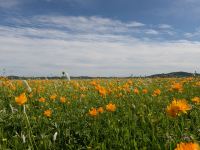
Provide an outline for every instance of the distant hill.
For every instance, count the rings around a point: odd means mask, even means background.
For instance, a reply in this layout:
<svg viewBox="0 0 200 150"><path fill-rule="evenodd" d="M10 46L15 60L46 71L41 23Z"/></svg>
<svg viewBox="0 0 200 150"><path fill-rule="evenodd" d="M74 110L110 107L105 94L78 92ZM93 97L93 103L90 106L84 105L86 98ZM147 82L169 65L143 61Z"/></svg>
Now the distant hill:
<svg viewBox="0 0 200 150"><path fill-rule="evenodd" d="M181 71L179 72L174 72L168 73L156 74L148 76L145 77L150 78L154 78L159 77L163 78L178 77L193 77L194 75L194 73L183 72ZM7 76L9 80L10 79L18 79L22 80L33 79L51 79L49 80L54 79L63 79L65 78L61 76L47 77L28 77L12 76ZM77 77L72 76L69 78L74 79L92 79L101 78L103 79L118 78L139 78L135 76L135 77L134 76L128 77L98 77L82 76L75 76ZM199 76L200 78L200 74L196 73L195 76ZM140 78L143 76L138 77Z"/></svg>
<svg viewBox="0 0 200 150"><path fill-rule="evenodd" d="M181 71L179 72L174 72L163 74L165 73L160 74L156 74L148 76L149 77L190 77L194 76L194 73L183 72ZM197 74L196 72L195 76L200 76L200 74Z"/></svg>

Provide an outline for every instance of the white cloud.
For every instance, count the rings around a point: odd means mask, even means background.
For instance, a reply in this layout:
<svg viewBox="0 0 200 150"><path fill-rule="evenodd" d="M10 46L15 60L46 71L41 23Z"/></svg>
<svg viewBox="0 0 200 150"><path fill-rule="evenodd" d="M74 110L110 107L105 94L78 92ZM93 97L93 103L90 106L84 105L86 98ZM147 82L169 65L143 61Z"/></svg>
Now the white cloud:
<svg viewBox="0 0 200 150"><path fill-rule="evenodd" d="M115 20L97 17L68 17L60 16L56 17L38 16L25 21L19 20L14 21L18 23L18 27L0 26L0 43L1 47L0 52L0 68L6 68L8 74L29 75L54 75L66 70L73 75L107 76L127 76L131 74L140 75L181 70L190 71L196 70L198 65L200 62L198 57L200 53L199 49L200 47L200 42L191 42L186 40L169 42L170 41L161 42L149 40L142 40L128 33L131 32L137 33L137 31L143 34L147 33L157 35L157 31L150 29L146 26L141 29L130 27L132 28L127 27L128 23ZM23 23L23 27L19 25ZM147 39L144 35L143 39ZM121 33L118 29L123 31Z"/></svg>
<svg viewBox="0 0 200 150"><path fill-rule="evenodd" d="M183 35L187 38L199 38L200 36L200 28L198 28L193 32L188 32Z"/></svg>
<svg viewBox="0 0 200 150"><path fill-rule="evenodd" d="M139 22L134 21L129 23L128 22L127 27L142 27L146 25L140 22Z"/></svg>
<svg viewBox="0 0 200 150"><path fill-rule="evenodd" d="M147 29L145 33L148 34L154 35L158 35L160 33L158 31L151 29Z"/></svg>
<svg viewBox="0 0 200 150"><path fill-rule="evenodd" d="M118 20L113 20L113 19L97 17L97 16L88 17L78 16L80 17L68 16L50 16L52 17L46 16L37 16L32 19L31 23L43 24L44 25L45 24L51 27L66 28L71 31L80 32L88 32L92 33L96 32L101 33L113 33L132 32L138 32L138 28L143 26L145 25L139 22L122 22Z"/></svg>
<svg viewBox="0 0 200 150"><path fill-rule="evenodd" d="M160 24L158 27L162 29L172 29L172 26L167 24Z"/></svg>

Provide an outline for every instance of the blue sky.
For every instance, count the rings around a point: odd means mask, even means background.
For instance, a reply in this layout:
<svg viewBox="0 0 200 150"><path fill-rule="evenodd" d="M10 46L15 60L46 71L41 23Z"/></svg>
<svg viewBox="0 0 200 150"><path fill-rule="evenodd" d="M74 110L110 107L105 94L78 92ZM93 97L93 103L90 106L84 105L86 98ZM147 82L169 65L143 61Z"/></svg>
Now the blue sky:
<svg viewBox="0 0 200 150"><path fill-rule="evenodd" d="M185 71L194 72L194 70L200 72L199 68L200 60L198 56L200 56L200 0L101 0L0 0L0 72L4 67L8 75L42 76L59 75L61 71L66 71L75 76L81 75L98 76L115 76L144 75L166 72L177 71Z"/></svg>

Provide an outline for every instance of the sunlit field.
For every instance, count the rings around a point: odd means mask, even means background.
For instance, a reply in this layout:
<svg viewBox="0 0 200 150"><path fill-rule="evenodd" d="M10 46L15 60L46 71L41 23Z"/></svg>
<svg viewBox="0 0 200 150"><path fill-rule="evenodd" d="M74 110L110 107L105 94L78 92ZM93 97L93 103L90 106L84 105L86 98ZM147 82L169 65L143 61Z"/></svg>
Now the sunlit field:
<svg viewBox="0 0 200 150"><path fill-rule="evenodd" d="M65 150L70 149L74 150L79 149L101 149L105 150L110 149L116 150L120 149L141 150L171 150L194 149L199 150L200 134L200 78L154 78L108 79L82 80L30 80L26 81L14 80L9 80L5 78L1 78L0 83L0 149L15 149L19 150L28 149L36 149L40 150L51 149Z"/></svg>

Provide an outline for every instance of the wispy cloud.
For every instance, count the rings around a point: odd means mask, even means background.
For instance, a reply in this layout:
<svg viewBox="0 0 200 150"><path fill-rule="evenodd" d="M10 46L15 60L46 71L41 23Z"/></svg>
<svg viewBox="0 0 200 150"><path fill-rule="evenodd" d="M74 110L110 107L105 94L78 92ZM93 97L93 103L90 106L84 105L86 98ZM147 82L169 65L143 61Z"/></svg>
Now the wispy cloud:
<svg viewBox="0 0 200 150"><path fill-rule="evenodd" d="M151 26L137 21L133 21L123 22L122 21L108 18L104 18L95 16L88 17L78 16L77 17L73 16L35 16L35 17L27 19L17 19L15 18L10 20L13 21L19 25L23 25L35 27L49 28L58 29L70 32L79 33L91 34L95 33L102 34L124 34L133 35L138 37L140 36L144 36L145 34L152 35L159 35L157 34L171 36L176 32L172 30L173 28L169 25L164 24L156 26L156 25L152 28Z"/></svg>
<svg viewBox="0 0 200 150"><path fill-rule="evenodd" d="M162 29L172 29L172 26L167 24L159 24L159 26L158 27Z"/></svg>
<svg viewBox="0 0 200 150"><path fill-rule="evenodd" d="M199 39L200 37L200 28L198 28L193 32L188 32L184 34L185 37L189 39L194 38L195 39Z"/></svg>
<svg viewBox="0 0 200 150"><path fill-rule="evenodd" d="M154 35L158 35L160 33L158 31L151 29L147 29L145 33L148 34Z"/></svg>
<svg viewBox="0 0 200 150"><path fill-rule="evenodd" d="M134 21L130 22L122 22L122 21L98 17L81 17L59 16L37 16L32 18L16 19L12 20L15 26L10 26L0 25L0 43L1 47L0 52L0 68L6 68L9 74L34 75L47 75L56 74L61 71L66 70L73 75L109 76L111 75L120 76L127 76L131 74L138 75L150 74L155 73L181 70L192 71L197 67L200 62L198 57L200 54L199 50L200 46L200 42L193 42L185 40L176 40L170 41L166 40L162 41L157 41L148 37L151 35L160 37L162 30L151 29L148 25Z"/></svg>

